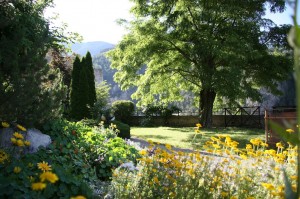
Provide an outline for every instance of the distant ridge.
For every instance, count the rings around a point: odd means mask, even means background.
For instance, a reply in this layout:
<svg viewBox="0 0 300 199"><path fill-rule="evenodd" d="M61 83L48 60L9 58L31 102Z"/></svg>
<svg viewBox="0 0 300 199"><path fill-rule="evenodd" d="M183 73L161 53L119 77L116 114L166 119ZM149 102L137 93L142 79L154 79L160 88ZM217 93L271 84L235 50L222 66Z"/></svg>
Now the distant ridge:
<svg viewBox="0 0 300 199"><path fill-rule="evenodd" d="M115 45L107 42L101 41L93 41L95 42L90 42L76 43L71 46L72 51L77 54L79 54L82 56L84 56L87 52L88 51L90 52L92 56L94 56L98 54L104 50L106 49L110 49L115 47Z"/></svg>

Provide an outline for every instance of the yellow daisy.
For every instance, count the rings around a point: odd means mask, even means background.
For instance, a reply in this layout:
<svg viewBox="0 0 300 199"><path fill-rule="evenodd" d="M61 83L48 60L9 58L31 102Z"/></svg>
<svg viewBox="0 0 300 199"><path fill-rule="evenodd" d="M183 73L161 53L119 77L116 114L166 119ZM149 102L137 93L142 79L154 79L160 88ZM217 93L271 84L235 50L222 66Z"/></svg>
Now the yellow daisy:
<svg viewBox="0 0 300 199"><path fill-rule="evenodd" d="M38 168L43 171L43 172L52 170L51 165L48 165L48 163L44 161L40 163L37 163Z"/></svg>
<svg viewBox="0 0 300 199"><path fill-rule="evenodd" d="M30 146L31 143L28 141L24 141L25 146Z"/></svg>
<svg viewBox="0 0 300 199"><path fill-rule="evenodd" d="M16 132L12 135L16 138L19 139L24 139L23 135L21 133Z"/></svg>
<svg viewBox="0 0 300 199"><path fill-rule="evenodd" d="M296 132L292 129L286 129L286 132L290 134Z"/></svg>
<svg viewBox="0 0 300 199"><path fill-rule="evenodd" d="M10 125L6 122L1 122L1 124L4 128L8 128Z"/></svg>
<svg viewBox="0 0 300 199"><path fill-rule="evenodd" d="M22 126L18 124L17 123L17 128L22 131L27 131L25 130L27 129Z"/></svg>
<svg viewBox="0 0 300 199"><path fill-rule="evenodd" d="M31 187L32 189L32 190L36 191L45 189L46 188L46 184L41 182L36 182L38 183L32 183Z"/></svg>
<svg viewBox="0 0 300 199"><path fill-rule="evenodd" d="M41 174L40 177L40 178L42 182L47 181L51 182L49 183L54 183L59 180L59 179L56 174L55 174L51 172L45 172Z"/></svg>

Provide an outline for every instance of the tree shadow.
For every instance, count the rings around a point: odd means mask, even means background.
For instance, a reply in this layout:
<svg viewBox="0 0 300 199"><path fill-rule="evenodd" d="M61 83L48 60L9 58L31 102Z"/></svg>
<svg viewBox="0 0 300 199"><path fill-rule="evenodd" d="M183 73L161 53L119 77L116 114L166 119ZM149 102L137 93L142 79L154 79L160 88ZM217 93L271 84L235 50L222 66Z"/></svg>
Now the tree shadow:
<svg viewBox="0 0 300 199"><path fill-rule="evenodd" d="M167 139L171 137L169 136L155 135L139 135L138 137L142 139Z"/></svg>

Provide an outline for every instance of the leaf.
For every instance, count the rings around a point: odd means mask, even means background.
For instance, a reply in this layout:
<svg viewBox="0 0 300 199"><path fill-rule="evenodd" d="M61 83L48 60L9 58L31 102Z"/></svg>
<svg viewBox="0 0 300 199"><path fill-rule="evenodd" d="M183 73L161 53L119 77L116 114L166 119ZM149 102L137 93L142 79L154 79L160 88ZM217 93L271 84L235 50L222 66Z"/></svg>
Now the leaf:
<svg viewBox="0 0 300 199"><path fill-rule="evenodd" d="M284 141L289 142L294 145L294 146L299 144L299 141L298 136L296 132L294 133L288 133L286 132L286 128L277 123L273 121L270 121L270 124L272 131L273 132L280 136Z"/></svg>
<svg viewBox="0 0 300 199"><path fill-rule="evenodd" d="M283 170L284 179L285 187L285 198L288 199L294 199L296 198L296 194L297 193L293 192L291 182L290 182L286 173L285 169L281 169Z"/></svg>

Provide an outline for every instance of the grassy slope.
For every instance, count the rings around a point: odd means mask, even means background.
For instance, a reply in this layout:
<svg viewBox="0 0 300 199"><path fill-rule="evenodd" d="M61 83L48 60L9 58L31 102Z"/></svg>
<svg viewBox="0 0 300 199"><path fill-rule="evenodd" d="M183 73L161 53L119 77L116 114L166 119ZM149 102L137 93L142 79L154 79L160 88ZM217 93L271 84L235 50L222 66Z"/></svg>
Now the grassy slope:
<svg viewBox="0 0 300 199"><path fill-rule="evenodd" d="M153 128L139 127L131 127L131 136L147 140L151 140L155 142L166 143L182 148L189 148L200 149L202 145L205 141L210 139L211 136L215 136L218 134L228 135L234 140L239 142L239 148L244 148L251 138L256 138L258 137L265 141L265 135L263 129L256 129L234 128L221 128L205 129L201 129L201 132L204 132L203 139L201 139L201 135L197 135L193 144L192 142L195 135L194 128L192 127L172 128L174 127L157 127Z"/></svg>

